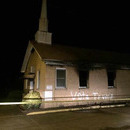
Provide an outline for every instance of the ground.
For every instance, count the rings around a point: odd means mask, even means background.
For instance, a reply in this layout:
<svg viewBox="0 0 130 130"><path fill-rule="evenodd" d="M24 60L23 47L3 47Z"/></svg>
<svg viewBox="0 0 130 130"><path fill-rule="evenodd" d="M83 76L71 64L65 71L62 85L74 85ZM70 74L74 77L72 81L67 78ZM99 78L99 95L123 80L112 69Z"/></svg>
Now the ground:
<svg viewBox="0 0 130 130"><path fill-rule="evenodd" d="M78 111L62 112L41 114L31 115L27 115L28 112L24 112L20 110L18 106L14 105L16 106L0 106L0 130L130 130L130 107L114 108L104 109L90 110Z"/></svg>

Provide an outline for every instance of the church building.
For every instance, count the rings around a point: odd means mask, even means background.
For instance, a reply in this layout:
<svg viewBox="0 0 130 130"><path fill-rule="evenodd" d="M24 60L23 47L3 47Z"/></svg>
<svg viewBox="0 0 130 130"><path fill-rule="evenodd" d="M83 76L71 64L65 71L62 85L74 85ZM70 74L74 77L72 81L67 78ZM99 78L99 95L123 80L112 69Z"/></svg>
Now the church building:
<svg viewBox="0 0 130 130"><path fill-rule="evenodd" d="M47 0L42 0L42 5L41 14L39 22L39 28L35 35L35 41L29 41L28 45L21 70L24 75L24 93L28 93L31 91L38 91L40 94L43 101L41 105L42 108L57 107L70 106L87 104L92 102L95 103L103 102L121 97L126 97L130 95L130 55L116 52L94 50L69 46L54 44L53 46L52 39L52 33L48 32L47 7Z"/></svg>

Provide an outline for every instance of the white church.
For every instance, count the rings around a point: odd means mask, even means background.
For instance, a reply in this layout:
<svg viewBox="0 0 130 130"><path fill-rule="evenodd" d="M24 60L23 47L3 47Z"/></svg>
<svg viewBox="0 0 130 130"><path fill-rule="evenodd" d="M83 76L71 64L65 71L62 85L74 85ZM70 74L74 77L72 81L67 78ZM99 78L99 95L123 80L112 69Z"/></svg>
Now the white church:
<svg viewBox="0 0 130 130"><path fill-rule="evenodd" d="M110 100L120 98L124 98L130 96L130 55L121 53L105 51L94 50L55 44L52 43L52 33L48 32L47 6L47 0L42 0L42 4L41 15L39 21L39 27L35 35L35 40L29 41L28 45L21 70L24 75L24 92L28 93L31 91L35 91L39 92L42 98L43 102L41 105L42 108L69 106L82 105L91 103L98 103L110 101Z"/></svg>

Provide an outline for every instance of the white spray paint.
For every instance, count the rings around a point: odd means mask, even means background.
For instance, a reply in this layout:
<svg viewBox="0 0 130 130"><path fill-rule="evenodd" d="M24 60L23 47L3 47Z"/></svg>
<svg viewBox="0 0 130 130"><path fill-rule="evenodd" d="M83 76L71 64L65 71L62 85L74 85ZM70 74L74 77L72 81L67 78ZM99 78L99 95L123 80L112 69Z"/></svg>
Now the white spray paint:
<svg viewBox="0 0 130 130"><path fill-rule="evenodd" d="M76 93L71 92L71 96L73 100L77 100L75 99L82 100L89 100L90 98L87 93L81 92L74 92ZM95 100L99 100L104 99L102 100L111 99L113 98L113 94L107 94L99 95L98 92L93 92L92 95L94 97L91 97Z"/></svg>
<svg viewBox="0 0 130 130"><path fill-rule="evenodd" d="M86 100L84 99L88 100L89 100L89 99L88 95L83 92L82 93L80 92L74 92L76 93L71 92L71 95L73 100L77 99L78 96L78 100Z"/></svg>

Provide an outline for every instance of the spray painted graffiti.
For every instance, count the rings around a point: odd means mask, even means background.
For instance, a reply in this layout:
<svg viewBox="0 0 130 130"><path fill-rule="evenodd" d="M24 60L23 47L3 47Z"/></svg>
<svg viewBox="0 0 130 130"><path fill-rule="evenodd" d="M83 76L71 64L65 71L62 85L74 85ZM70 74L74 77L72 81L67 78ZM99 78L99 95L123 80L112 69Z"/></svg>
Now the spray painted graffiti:
<svg viewBox="0 0 130 130"><path fill-rule="evenodd" d="M108 99L112 99L113 98L113 94L105 94L101 95L96 92L93 92L91 96L90 97L87 93L83 92L74 92L76 93L71 92L71 96L73 100L77 100L75 99L80 100L89 100L90 99L99 100L104 99L102 100Z"/></svg>
<svg viewBox="0 0 130 130"><path fill-rule="evenodd" d="M82 100L86 100L84 99L88 100L89 100L89 99L88 95L83 92L82 93L78 92L73 93L72 91L71 93L72 99L75 100L75 99ZM77 99L77 97L78 97L78 98Z"/></svg>
<svg viewBox="0 0 130 130"><path fill-rule="evenodd" d="M106 94L100 95L96 92L94 92L93 95L94 96L94 100L98 100L103 99L103 100L108 99L112 99L113 98L113 94Z"/></svg>

